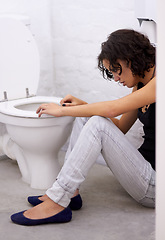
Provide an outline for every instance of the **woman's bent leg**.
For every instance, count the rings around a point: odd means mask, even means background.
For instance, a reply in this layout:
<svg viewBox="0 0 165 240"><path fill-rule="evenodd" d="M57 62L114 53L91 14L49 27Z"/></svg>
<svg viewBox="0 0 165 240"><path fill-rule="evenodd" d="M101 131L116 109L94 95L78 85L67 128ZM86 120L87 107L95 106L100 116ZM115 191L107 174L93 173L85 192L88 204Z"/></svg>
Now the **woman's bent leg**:
<svg viewBox="0 0 165 240"><path fill-rule="evenodd" d="M88 117L77 117L75 120L72 131L70 138L70 139L67 151L65 157L65 161L66 161L72 150L81 132L81 131L86 123L89 119Z"/></svg>
<svg viewBox="0 0 165 240"><path fill-rule="evenodd" d="M144 203L147 206L153 207L154 203L153 199L154 199L155 184L153 178L155 172L153 170L151 166L143 157L129 142L121 131L115 126L111 120L101 117L95 116L90 118L83 128L76 142L74 147L68 156L67 160L61 170L57 178L57 181L53 184L52 188L48 189L46 193L52 200L62 206L67 207L73 194L75 191L85 179L88 172L91 167L95 162L101 151L107 164L123 187L136 201ZM152 184L152 190L150 189Z"/></svg>

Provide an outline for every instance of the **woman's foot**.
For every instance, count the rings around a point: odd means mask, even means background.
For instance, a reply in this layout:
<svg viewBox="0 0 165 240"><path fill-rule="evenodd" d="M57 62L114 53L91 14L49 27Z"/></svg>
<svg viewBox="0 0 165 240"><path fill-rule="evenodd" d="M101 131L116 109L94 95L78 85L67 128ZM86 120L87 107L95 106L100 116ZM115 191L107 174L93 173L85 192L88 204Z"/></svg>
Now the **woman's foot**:
<svg viewBox="0 0 165 240"><path fill-rule="evenodd" d="M77 210L81 209L82 205L82 199L79 193L79 190L77 189L71 199L70 203L68 207L72 208L70 209L73 210ZM42 203L48 199L50 198L45 194L46 195L34 196L29 196L28 199L27 199L30 204L34 206L38 206L37 205Z"/></svg>
<svg viewBox="0 0 165 240"><path fill-rule="evenodd" d="M64 210L65 208L59 205L53 201L49 198L47 196L47 198L43 203L39 204L36 206L28 210L23 213L24 216L29 219L42 219L54 216L55 215Z"/></svg>
<svg viewBox="0 0 165 240"><path fill-rule="evenodd" d="M17 213L16 213L11 216L11 220L15 223L21 225L31 226L43 224L54 223L65 223L71 221L72 217L72 213L70 208L65 208L52 201L51 199L47 199L42 203L36 206L31 209Z"/></svg>
<svg viewBox="0 0 165 240"><path fill-rule="evenodd" d="M81 209L82 205L82 199L79 193L77 196L75 193L75 196L71 198L70 204L67 206L70 207L71 210L77 210ZM49 199L47 195L42 195L44 196L30 196L28 197L28 201L31 205L36 206L37 206L37 205L42 203L48 199Z"/></svg>
<svg viewBox="0 0 165 240"><path fill-rule="evenodd" d="M45 201L49 198L48 197L45 193L45 195L43 195L37 198L41 201Z"/></svg>

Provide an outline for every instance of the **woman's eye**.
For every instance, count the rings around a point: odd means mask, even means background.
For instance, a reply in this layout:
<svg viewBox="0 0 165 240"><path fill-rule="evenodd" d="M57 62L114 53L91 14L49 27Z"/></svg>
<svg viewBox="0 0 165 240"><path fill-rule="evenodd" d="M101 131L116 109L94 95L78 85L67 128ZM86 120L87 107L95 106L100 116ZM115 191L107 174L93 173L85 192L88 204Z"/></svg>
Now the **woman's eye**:
<svg viewBox="0 0 165 240"><path fill-rule="evenodd" d="M113 68L109 70L111 71L109 72L113 72L115 73L119 70L114 68Z"/></svg>

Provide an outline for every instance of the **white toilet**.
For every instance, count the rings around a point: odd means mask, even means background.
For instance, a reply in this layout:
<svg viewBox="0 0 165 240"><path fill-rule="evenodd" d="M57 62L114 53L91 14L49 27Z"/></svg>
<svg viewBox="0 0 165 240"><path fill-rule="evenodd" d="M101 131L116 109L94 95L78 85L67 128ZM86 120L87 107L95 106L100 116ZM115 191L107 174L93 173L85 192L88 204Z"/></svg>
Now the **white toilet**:
<svg viewBox="0 0 165 240"><path fill-rule="evenodd" d="M43 115L39 119L36 110L40 104L52 102L59 104L61 99L55 97L35 96L39 80L40 67L39 62L39 56L35 40L26 26L20 21L10 18L0 18L0 152L6 154L9 158L17 160L22 176L23 180L31 185L32 188L43 189L49 188L55 180L60 169L57 154L67 139L71 131L74 118L72 117L62 117L58 118L48 115Z"/></svg>

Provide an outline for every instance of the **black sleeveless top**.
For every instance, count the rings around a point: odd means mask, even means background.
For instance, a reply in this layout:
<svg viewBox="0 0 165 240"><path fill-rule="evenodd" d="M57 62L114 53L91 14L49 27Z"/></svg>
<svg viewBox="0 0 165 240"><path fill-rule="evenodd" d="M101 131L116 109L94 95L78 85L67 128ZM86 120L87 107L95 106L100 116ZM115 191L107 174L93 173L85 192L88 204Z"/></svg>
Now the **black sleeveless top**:
<svg viewBox="0 0 165 240"><path fill-rule="evenodd" d="M143 128L144 132L144 137L143 135L144 141L140 148L138 149L139 151L148 162L150 162L150 163L154 170L155 170L155 123L156 121L155 116L156 104L154 103L152 104L151 104L145 112L142 112L142 108L139 108L138 111L138 117L140 121L144 124ZM140 82L138 85L138 89L142 88L144 86L143 83Z"/></svg>

